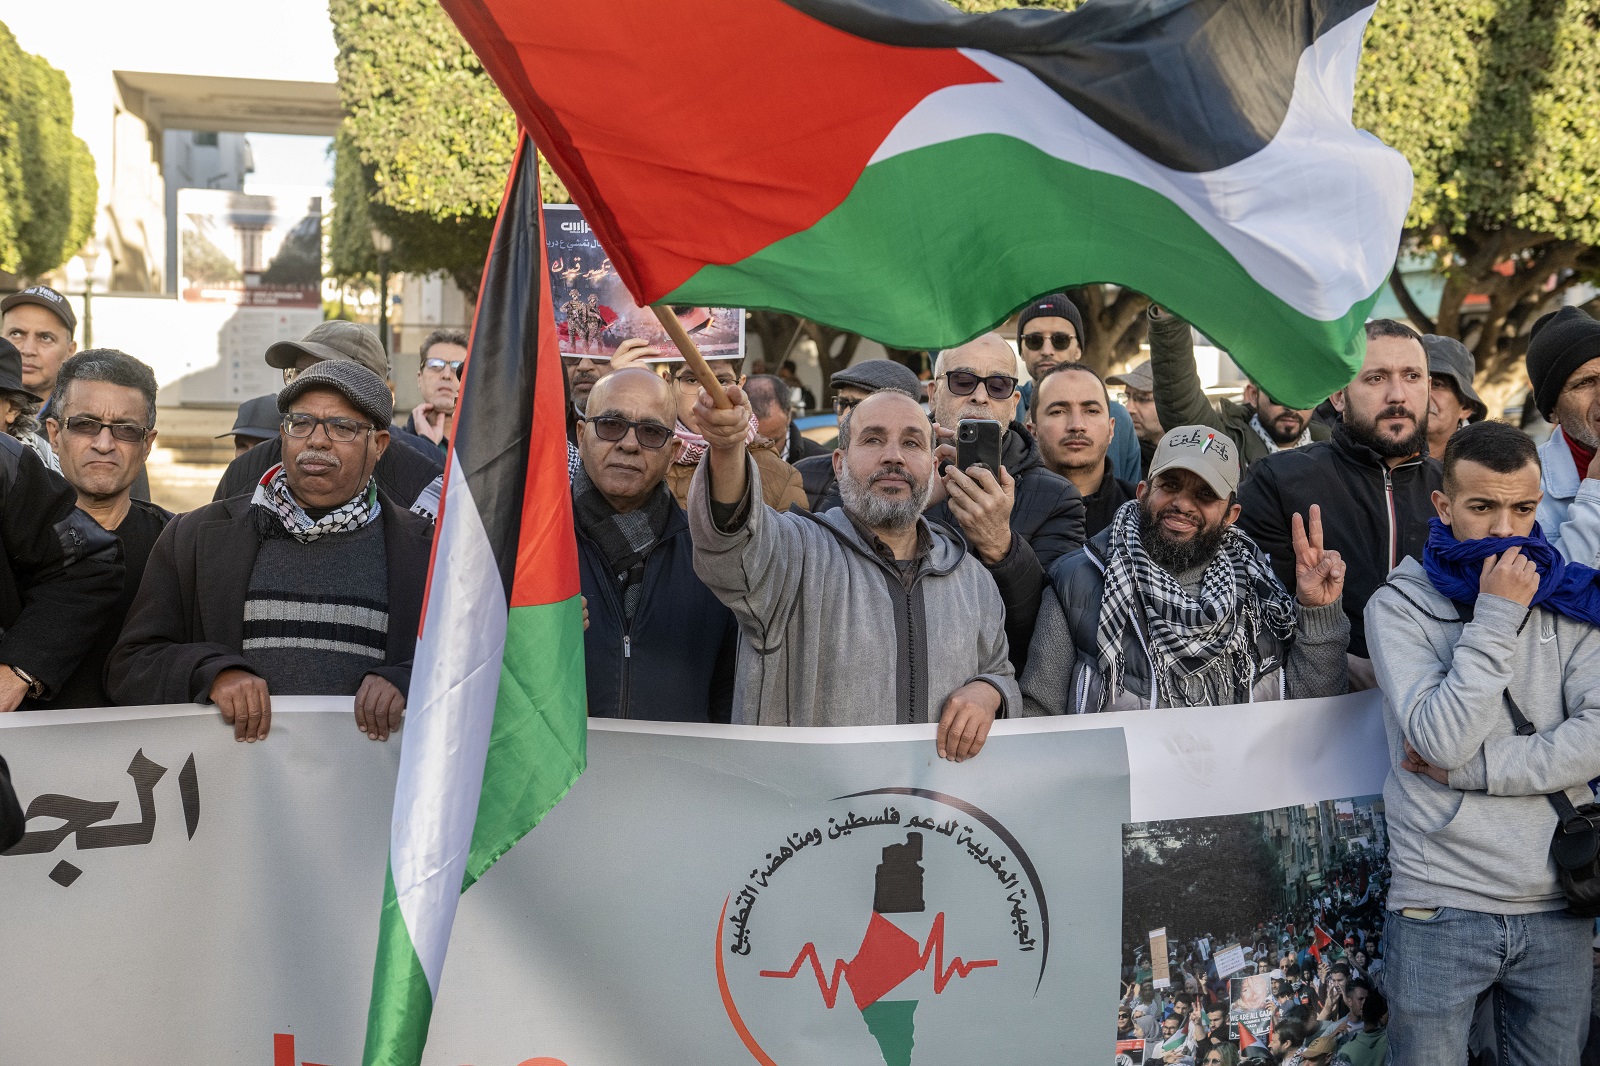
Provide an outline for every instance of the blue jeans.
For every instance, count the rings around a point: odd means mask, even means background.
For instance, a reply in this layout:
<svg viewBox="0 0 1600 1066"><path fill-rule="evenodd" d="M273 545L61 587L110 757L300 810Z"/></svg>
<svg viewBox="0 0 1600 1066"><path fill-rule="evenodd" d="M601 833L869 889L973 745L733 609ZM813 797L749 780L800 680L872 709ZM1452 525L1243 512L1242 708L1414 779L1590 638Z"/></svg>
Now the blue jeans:
<svg viewBox="0 0 1600 1066"><path fill-rule="evenodd" d="M1383 932L1384 992L1390 1006L1388 1041L1391 1066L1465 1066L1469 1028L1479 993L1491 989L1500 1066L1577 1066L1589 1025L1594 922L1558 911L1524 915L1500 915L1444 907L1433 919L1419 920L1389 911Z"/></svg>

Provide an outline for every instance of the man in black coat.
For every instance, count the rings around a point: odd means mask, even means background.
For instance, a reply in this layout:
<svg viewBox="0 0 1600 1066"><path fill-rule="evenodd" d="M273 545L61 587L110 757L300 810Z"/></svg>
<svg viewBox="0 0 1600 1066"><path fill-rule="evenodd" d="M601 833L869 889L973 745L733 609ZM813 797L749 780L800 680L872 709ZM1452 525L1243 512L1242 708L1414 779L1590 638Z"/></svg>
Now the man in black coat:
<svg viewBox="0 0 1600 1066"><path fill-rule="evenodd" d="M612 372L594 385L579 432L582 465L572 482L582 590L590 618L584 641L590 716L665 721L728 722L731 711L738 637L736 618L694 573L692 544L685 515L665 485L666 473L682 444L672 431L678 417L675 390L648 370L633 368Z"/></svg>
<svg viewBox="0 0 1600 1066"><path fill-rule="evenodd" d="M0 758L0 852L3 852L21 839L25 831L24 813L13 790L8 768L3 758Z"/></svg>
<svg viewBox="0 0 1600 1066"><path fill-rule="evenodd" d="M1238 494L1242 512L1238 525L1269 555L1278 578L1293 588L1295 557L1291 542L1292 515L1308 515L1311 504L1320 504L1327 549L1338 550L1347 568L1342 603L1350 621L1351 689L1375 685L1365 636L1364 610L1371 595L1405 556L1420 559L1434 511L1430 494L1442 488L1442 467L1427 453L1427 422L1430 388L1429 364L1420 336L1403 323L1378 319L1366 325L1367 352L1355 380L1330 398L1341 417L1330 439L1266 456L1252 464Z"/></svg>
<svg viewBox="0 0 1600 1066"><path fill-rule="evenodd" d="M354 695L356 727L377 741L399 727L408 689L431 545L431 525L382 492L372 472L388 444L392 399L383 380L354 362L329 360L301 374L279 394L284 462L269 473L252 496L226 499L173 519L158 539L124 628L107 664L107 689L119 704L214 702L239 741L262 740L270 730L271 694Z"/></svg>
<svg viewBox="0 0 1600 1066"><path fill-rule="evenodd" d="M388 373L388 359L374 334L355 322L332 320L319 324L300 341L282 341L270 346L264 357L269 365L284 371L286 385L297 375L324 361L352 361L385 380ZM435 444L399 426L389 426L390 440L403 446L385 449L372 473L379 488L408 509L443 471L443 451ZM275 436L237 456L228 466L213 496L214 501L252 494L266 472L283 461L282 438Z"/></svg>
<svg viewBox="0 0 1600 1066"><path fill-rule="evenodd" d="M117 600L125 576L118 539L77 508L78 494L61 475L48 469L33 450L7 434L0 434L0 713L33 706L56 695L71 676L102 621ZM20 362L16 347L0 338L0 377L19 374Z"/></svg>

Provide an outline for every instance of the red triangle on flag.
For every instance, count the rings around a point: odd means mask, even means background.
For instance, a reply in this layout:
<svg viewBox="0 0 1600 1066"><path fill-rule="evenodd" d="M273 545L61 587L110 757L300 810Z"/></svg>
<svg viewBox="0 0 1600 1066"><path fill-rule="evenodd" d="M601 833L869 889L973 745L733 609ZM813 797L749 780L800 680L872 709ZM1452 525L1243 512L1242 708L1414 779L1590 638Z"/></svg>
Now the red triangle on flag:
<svg viewBox="0 0 1600 1066"><path fill-rule="evenodd" d="M1239 1046L1241 1051L1252 1046L1258 1045L1260 1042L1242 1022L1238 1024L1239 1032Z"/></svg>

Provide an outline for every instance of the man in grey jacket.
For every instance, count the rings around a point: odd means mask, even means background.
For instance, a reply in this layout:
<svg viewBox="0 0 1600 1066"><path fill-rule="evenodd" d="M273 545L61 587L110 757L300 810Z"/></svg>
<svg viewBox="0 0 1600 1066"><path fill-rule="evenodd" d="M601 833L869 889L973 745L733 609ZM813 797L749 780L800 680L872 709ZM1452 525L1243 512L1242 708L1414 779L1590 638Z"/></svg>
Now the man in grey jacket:
<svg viewBox="0 0 1600 1066"><path fill-rule="evenodd" d="M1540 496L1540 464L1532 442L1514 427L1485 421L1457 431L1446 448L1443 489L1432 494L1437 513L1422 560L1404 559L1369 601L1366 616L1393 766L1384 789L1393 874L1384 939L1386 991L1392 1007L1389 1039L1392 1061L1410 1066L1457 1066L1467 1058L1468 1029L1480 993L1492 992L1504 1050L1502 1066L1569 1066L1578 1062L1590 1011L1592 921L1568 915L1549 850L1558 819L1548 794L1563 791L1576 806L1593 800L1588 781L1600 773L1600 574L1566 565L1534 523ZM1535 732L1521 736L1514 721L1513 703Z"/></svg>
<svg viewBox="0 0 1600 1066"><path fill-rule="evenodd" d="M745 449L751 409L738 387L727 389L733 407L718 409L702 390L694 413L709 447L691 483L688 512L698 575L737 616L742 633L733 709L734 723L815 726L938 722L938 754L956 762L978 754L998 713L1018 714L1021 701L1008 657L1002 602L992 577L954 534L922 517L934 475L932 427L918 403L899 392L883 391L861 401L841 422L840 448L833 457L844 505L819 515L776 511L762 503L758 471Z"/></svg>
<svg viewBox="0 0 1600 1066"><path fill-rule="evenodd" d="M1339 694L1346 690L1345 657L1350 625L1340 606L1345 567L1338 552L1324 549L1319 507L1293 518L1296 596L1289 595L1256 545L1234 525L1241 511L1234 498L1239 476L1237 451L1226 435L1203 426L1185 426L1170 431L1157 446L1148 480L1138 486L1136 499L1123 505L1108 528L1051 569L1052 589L1045 592L1021 685L1028 715L1081 713L1165 706L1202 706Z"/></svg>

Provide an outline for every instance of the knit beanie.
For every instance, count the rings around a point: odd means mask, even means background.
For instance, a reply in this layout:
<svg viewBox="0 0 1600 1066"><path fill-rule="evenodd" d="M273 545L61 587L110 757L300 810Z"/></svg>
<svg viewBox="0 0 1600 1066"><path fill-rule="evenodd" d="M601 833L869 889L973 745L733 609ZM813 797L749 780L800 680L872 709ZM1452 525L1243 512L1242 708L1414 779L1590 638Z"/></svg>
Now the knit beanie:
<svg viewBox="0 0 1600 1066"><path fill-rule="evenodd" d="M1532 384L1535 402L1540 413L1551 422L1556 402L1570 376L1583 364L1600 356L1600 323L1579 308L1570 306L1542 316L1533 326L1526 358L1526 369Z"/></svg>
<svg viewBox="0 0 1600 1066"><path fill-rule="evenodd" d="M1081 314L1076 306L1065 294L1053 293L1035 299L1021 310L1018 321L1018 340L1022 337L1030 320L1039 317L1057 317L1066 319L1072 323L1080 345L1085 344L1084 329Z"/></svg>

